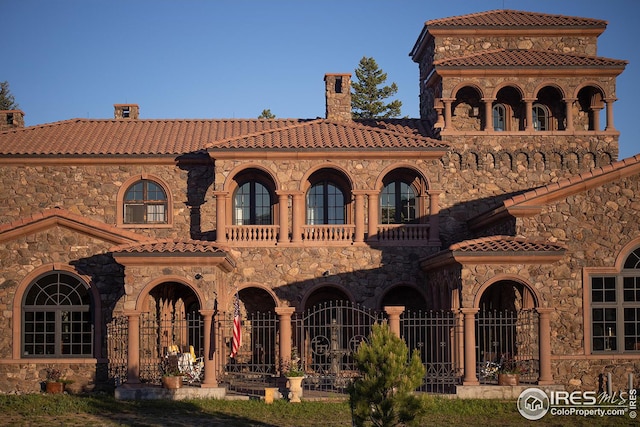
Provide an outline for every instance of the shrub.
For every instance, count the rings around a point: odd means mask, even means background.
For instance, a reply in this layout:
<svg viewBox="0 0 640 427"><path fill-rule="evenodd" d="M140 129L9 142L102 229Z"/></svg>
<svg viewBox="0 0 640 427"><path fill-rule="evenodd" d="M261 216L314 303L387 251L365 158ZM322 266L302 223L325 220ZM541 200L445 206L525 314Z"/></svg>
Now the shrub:
<svg viewBox="0 0 640 427"><path fill-rule="evenodd" d="M360 375L349 388L350 401L355 425L360 426L372 425L381 427L405 425L410 424L422 411L421 402L414 392L424 379L425 369L421 361L419 351L415 350L410 359L408 349L404 341L392 333L386 323L373 325L372 331L369 337L369 341L361 344L354 356L358 370Z"/></svg>

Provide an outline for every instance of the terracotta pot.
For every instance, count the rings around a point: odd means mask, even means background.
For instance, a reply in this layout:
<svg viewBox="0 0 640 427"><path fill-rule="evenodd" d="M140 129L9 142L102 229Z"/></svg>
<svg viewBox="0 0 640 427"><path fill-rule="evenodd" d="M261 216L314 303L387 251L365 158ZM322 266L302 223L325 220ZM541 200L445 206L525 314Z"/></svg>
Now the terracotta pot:
<svg viewBox="0 0 640 427"><path fill-rule="evenodd" d="M46 392L49 393L56 394L63 393L64 389L64 383L60 382L46 382Z"/></svg>
<svg viewBox="0 0 640 427"><path fill-rule="evenodd" d="M304 378L302 375L297 377L287 377L287 384L290 392L289 395L290 402L295 403L301 402L301 398L303 395L302 382Z"/></svg>
<svg viewBox="0 0 640 427"><path fill-rule="evenodd" d="M512 386L519 385L519 374L501 373L502 374L498 374L498 385L505 385Z"/></svg>
<svg viewBox="0 0 640 427"><path fill-rule="evenodd" d="M176 389L181 388L182 384L182 376L164 376L166 377L162 377L162 383L164 388L171 389Z"/></svg>

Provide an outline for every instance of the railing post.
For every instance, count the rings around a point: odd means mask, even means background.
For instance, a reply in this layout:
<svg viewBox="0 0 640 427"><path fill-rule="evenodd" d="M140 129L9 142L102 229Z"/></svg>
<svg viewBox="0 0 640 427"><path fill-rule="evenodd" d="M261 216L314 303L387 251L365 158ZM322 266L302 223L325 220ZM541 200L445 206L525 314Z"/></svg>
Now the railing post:
<svg viewBox="0 0 640 427"><path fill-rule="evenodd" d="M127 366L127 384L139 384L140 382L139 376L140 370L140 312L124 312L128 320Z"/></svg>
<svg viewBox="0 0 640 427"><path fill-rule="evenodd" d="M282 374L282 366L290 363L292 350L292 328L291 317L295 310L295 307L276 307L275 310L278 316L279 324L280 339L279 348L281 361L280 359L278 369Z"/></svg>
<svg viewBox="0 0 640 427"><path fill-rule="evenodd" d="M460 310L464 316L464 370L463 385L479 385L479 381L476 372L476 357L475 346L476 342L475 331L475 316L479 310L478 308L461 308Z"/></svg>
<svg viewBox="0 0 640 427"><path fill-rule="evenodd" d="M539 308L535 308L539 315L539 332L538 336L539 346L539 357L540 369L538 383L540 385L546 385L553 384L553 377L551 369L551 348L550 343L551 339L550 328L550 314L555 309L551 308Z"/></svg>
<svg viewBox="0 0 640 427"><path fill-rule="evenodd" d="M389 322L389 327L391 332L399 338L401 337L400 330L400 315L404 312L405 308L404 306L385 306L384 309L388 316Z"/></svg>

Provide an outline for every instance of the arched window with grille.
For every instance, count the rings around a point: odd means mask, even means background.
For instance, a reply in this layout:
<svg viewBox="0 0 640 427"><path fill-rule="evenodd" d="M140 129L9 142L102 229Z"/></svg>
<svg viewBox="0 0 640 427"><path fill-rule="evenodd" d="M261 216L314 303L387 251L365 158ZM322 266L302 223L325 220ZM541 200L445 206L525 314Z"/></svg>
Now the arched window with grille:
<svg viewBox="0 0 640 427"><path fill-rule="evenodd" d="M380 196L380 223L385 224L403 224L416 222L416 202L417 196L414 187L410 184L403 181L391 181L384 186Z"/></svg>
<svg viewBox="0 0 640 427"><path fill-rule="evenodd" d="M341 189L333 182L326 180L322 180L311 186L307 193L307 224L312 225L345 224L345 198Z"/></svg>
<svg viewBox="0 0 640 427"><path fill-rule="evenodd" d="M41 276L28 286L24 296L22 311L22 357L82 357L93 356L94 325L93 326L91 297L87 285L79 278L66 272L56 271Z"/></svg>
<svg viewBox="0 0 640 427"><path fill-rule="evenodd" d="M545 131L550 130L549 125L550 116L550 112L548 108L544 105L540 104L534 104L532 113L533 121L533 127L535 131Z"/></svg>
<svg viewBox="0 0 640 427"><path fill-rule="evenodd" d="M167 196L163 188L156 182L144 179L136 182L129 187L124 196L124 224L167 224Z"/></svg>

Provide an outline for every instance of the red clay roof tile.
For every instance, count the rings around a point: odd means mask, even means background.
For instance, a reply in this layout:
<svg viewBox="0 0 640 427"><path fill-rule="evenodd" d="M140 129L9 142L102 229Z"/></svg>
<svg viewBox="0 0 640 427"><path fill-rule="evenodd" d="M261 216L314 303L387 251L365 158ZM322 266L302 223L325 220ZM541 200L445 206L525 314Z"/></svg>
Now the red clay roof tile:
<svg viewBox="0 0 640 427"><path fill-rule="evenodd" d="M607 21L595 19L551 14L502 9L444 18L432 20L426 22L427 27L494 27L499 28L512 27L516 28L529 27L592 27L606 29Z"/></svg>
<svg viewBox="0 0 640 427"><path fill-rule="evenodd" d="M449 67L480 67L484 68L491 67L523 67L538 68L561 67L578 67L582 68L591 67L597 68L610 67L624 67L629 61L583 55L567 54L550 51L542 51L523 49L497 49L492 51L488 51L472 55L435 61L434 63L438 68Z"/></svg>
<svg viewBox="0 0 640 427"><path fill-rule="evenodd" d="M454 244L449 247L449 251L466 252L484 252L488 253L497 252L553 252L565 250L567 248L560 244L537 240L508 236L499 235L464 241Z"/></svg>
<svg viewBox="0 0 640 427"><path fill-rule="evenodd" d="M215 253L226 254L226 251L222 249L212 242L195 240L163 239L148 242L128 244L116 246L110 249L110 252L117 253L160 253L177 254L181 253L186 254L194 254Z"/></svg>

